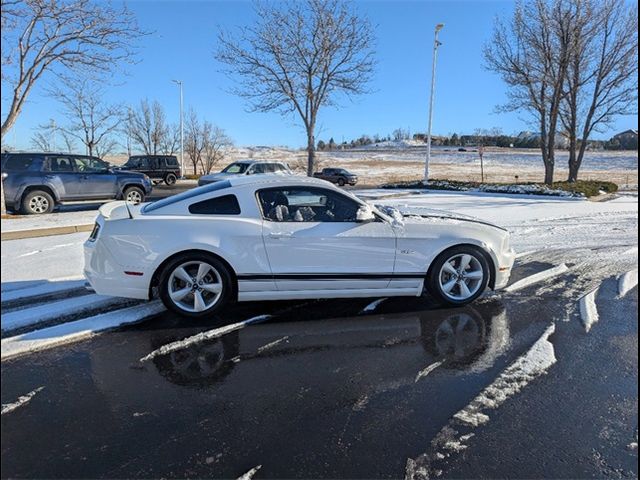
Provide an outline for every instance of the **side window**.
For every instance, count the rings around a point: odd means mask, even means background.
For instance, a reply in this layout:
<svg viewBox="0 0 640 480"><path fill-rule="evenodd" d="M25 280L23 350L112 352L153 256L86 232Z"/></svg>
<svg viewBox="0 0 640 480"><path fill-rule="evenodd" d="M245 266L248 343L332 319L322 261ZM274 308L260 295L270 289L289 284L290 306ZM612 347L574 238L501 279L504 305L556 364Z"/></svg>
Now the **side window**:
<svg viewBox="0 0 640 480"><path fill-rule="evenodd" d="M4 155L2 166L3 170L10 171L26 171L31 170L34 163L34 159L30 157L23 155L8 155L5 157Z"/></svg>
<svg viewBox="0 0 640 480"><path fill-rule="evenodd" d="M267 173L267 164L255 164L253 167L253 174L262 174Z"/></svg>
<svg viewBox="0 0 640 480"><path fill-rule="evenodd" d="M83 173L95 173L104 172L107 168L107 164L101 160L97 158L89 157L75 157L74 160L77 171Z"/></svg>
<svg viewBox="0 0 640 480"><path fill-rule="evenodd" d="M300 187L284 189L267 189L259 191L258 195L264 218L271 221L280 222L355 222L357 218L357 212L360 206L358 203L338 193L320 188L308 188Z"/></svg>
<svg viewBox="0 0 640 480"><path fill-rule="evenodd" d="M73 164L71 158L67 157L48 157L49 170L53 172L74 172Z"/></svg>
<svg viewBox="0 0 640 480"><path fill-rule="evenodd" d="M241 212L238 201L235 195L225 195L218 197L209 199L192 204L189 207L189 212L193 214L216 215L239 215Z"/></svg>

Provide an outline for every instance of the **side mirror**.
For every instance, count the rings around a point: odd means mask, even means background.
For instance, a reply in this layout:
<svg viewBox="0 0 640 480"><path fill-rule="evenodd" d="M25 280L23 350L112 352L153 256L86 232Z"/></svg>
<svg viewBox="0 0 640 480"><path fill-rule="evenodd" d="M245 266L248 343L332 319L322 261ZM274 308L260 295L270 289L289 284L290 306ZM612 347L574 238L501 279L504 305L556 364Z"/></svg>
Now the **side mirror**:
<svg viewBox="0 0 640 480"><path fill-rule="evenodd" d="M356 216L356 222L361 223L366 223L370 222L375 221L375 216L371 208L367 205L362 205L358 210Z"/></svg>

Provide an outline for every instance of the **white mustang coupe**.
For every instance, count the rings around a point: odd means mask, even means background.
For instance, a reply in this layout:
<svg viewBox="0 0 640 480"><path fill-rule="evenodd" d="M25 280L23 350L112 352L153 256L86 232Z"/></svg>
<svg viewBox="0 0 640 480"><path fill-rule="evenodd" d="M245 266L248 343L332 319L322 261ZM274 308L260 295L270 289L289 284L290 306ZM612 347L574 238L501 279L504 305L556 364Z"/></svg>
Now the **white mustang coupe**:
<svg viewBox="0 0 640 480"><path fill-rule="evenodd" d="M470 217L453 216L444 212L403 212L387 207L376 208L323 180L301 177L263 175L235 178L214 183L154 202L134 206L122 201L103 204L90 237L85 244L85 274L93 289L100 294L150 300L156 291L168 309L189 317L209 316L232 301L389 296L420 296L425 290L442 303L458 306L472 302L488 287L499 290L507 284L515 255L509 244L509 234L506 230Z"/></svg>

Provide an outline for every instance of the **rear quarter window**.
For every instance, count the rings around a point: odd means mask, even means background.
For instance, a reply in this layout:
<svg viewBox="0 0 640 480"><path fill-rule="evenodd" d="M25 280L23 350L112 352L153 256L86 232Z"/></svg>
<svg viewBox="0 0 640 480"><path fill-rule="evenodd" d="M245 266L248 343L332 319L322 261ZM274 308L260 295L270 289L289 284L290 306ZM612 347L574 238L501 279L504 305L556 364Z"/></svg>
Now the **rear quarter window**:
<svg viewBox="0 0 640 480"><path fill-rule="evenodd" d="M189 212L193 214L208 215L239 215L241 212L239 204L236 196L230 194L201 201L190 205L189 208Z"/></svg>
<svg viewBox="0 0 640 480"><path fill-rule="evenodd" d="M9 155L3 159L2 165L2 169L8 171L26 171L35 170L37 167L36 158L24 155Z"/></svg>

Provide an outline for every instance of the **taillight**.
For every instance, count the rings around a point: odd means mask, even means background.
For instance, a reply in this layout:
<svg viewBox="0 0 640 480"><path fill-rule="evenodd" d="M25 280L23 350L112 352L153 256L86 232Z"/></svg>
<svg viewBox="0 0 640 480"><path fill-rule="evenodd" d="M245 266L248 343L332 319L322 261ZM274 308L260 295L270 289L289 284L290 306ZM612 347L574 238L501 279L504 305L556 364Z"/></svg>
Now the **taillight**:
<svg viewBox="0 0 640 480"><path fill-rule="evenodd" d="M92 242L93 242L96 240L100 230L100 226L96 221L93 228L88 240Z"/></svg>

